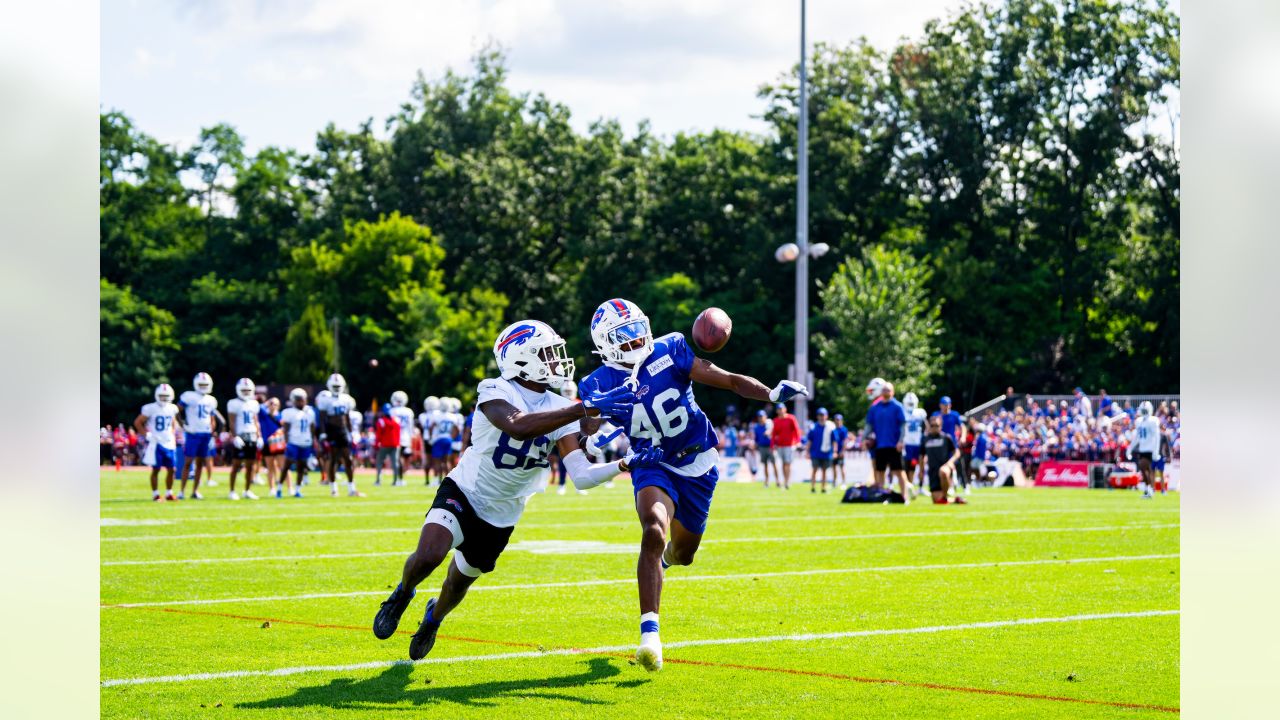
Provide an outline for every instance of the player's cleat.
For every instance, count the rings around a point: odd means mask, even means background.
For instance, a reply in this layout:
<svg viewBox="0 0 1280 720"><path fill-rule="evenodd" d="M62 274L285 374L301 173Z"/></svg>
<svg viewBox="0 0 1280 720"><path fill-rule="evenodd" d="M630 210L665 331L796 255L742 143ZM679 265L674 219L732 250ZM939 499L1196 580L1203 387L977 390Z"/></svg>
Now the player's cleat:
<svg viewBox="0 0 1280 720"><path fill-rule="evenodd" d="M256 500L260 498L250 490L245 490L243 497L246 499Z"/></svg>
<svg viewBox="0 0 1280 720"><path fill-rule="evenodd" d="M432 614L437 602L435 597L428 601L424 618L411 640L409 650L410 659L415 661L424 658L432 650L440 623L433 618Z"/></svg>
<svg viewBox="0 0 1280 720"><path fill-rule="evenodd" d="M958 496L950 500L951 504L963 505L967 505L969 503L963 498Z"/></svg>
<svg viewBox="0 0 1280 720"><path fill-rule="evenodd" d="M380 486L381 484L380 479L375 479L374 483L374 486Z"/></svg>
<svg viewBox="0 0 1280 720"><path fill-rule="evenodd" d="M661 643L656 633L645 633L651 637L643 638L641 643L636 652L636 662L650 672L661 670L663 663Z"/></svg>
<svg viewBox="0 0 1280 720"><path fill-rule="evenodd" d="M172 500L182 500L186 498L183 493L179 492L176 496L170 491L167 496L167 499Z"/></svg>
<svg viewBox="0 0 1280 720"><path fill-rule="evenodd" d="M585 495L589 494L587 489L577 489L577 494L581 495Z"/></svg>
<svg viewBox="0 0 1280 720"><path fill-rule="evenodd" d="M293 492L293 497L299 499L303 498L303 496L300 491L295 490L294 494Z"/></svg>
<svg viewBox="0 0 1280 720"><path fill-rule="evenodd" d="M402 591L402 584L398 584L390 596L382 602L373 622L373 631L376 638L384 640L389 638L395 633L402 615L409 605L416 594L416 591Z"/></svg>
<svg viewBox="0 0 1280 720"><path fill-rule="evenodd" d="M354 489L350 489L348 493L348 497L366 497L366 494L360 491Z"/></svg>
<svg viewBox="0 0 1280 720"><path fill-rule="evenodd" d="M565 495L566 493L566 488L564 485L560 485L558 489L557 494L560 495Z"/></svg>
<svg viewBox="0 0 1280 720"><path fill-rule="evenodd" d="M164 497L159 494L154 494L153 497L153 501L160 502L165 502Z"/></svg>
<svg viewBox="0 0 1280 720"><path fill-rule="evenodd" d="M168 501L176 501L181 499L181 497L176 495L171 491L166 494L165 499Z"/></svg>
<svg viewBox="0 0 1280 720"><path fill-rule="evenodd" d="M190 499L197 500L203 500L204 496L200 493L194 490Z"/></svg>
<svg viewBox="0 0 1280 720"><path fill-rule="evenodd" d="M281 488L277 487L274 492L274 497L278 499L280 499L283 497Z"/></svg>
<svg viewBox="0 0 1280 720"><path fill-rule="evenodd" d="M331 489L331 497L339 497L339 492L337 487L337 483L333 483Z"/></svg>
<svg viewBox="0 0 1280 720"><path fill-rule="evenodd" d="M237 501L241 499L238 493L231 491L228 495L228 500Z"/></svg>

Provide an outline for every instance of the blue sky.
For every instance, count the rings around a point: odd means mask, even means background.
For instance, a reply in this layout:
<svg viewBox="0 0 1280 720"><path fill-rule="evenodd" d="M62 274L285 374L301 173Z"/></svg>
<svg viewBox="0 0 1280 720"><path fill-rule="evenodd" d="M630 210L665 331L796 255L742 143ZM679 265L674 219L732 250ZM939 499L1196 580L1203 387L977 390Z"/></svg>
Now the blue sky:
<svg viewBox="0 0 1280 720"><path fill-rule="evenodd" d="M497 41L509 51L510 83L517 90L541 91L570 107L580 128L601 117L618 118L629 130L646 118L658 133L720 128L762 130L757 86L776 78L797 60L799 0L254 0L104 0L101 7L101 106L126 112L147 132L167 142L188 145L202 127L224 120L238 127L251 151L270 144L310 150L316 132L329 122L350 129L372 116L376 127L404 101L418 69L432 79L449 67L465 71L470 56L485 43ZM925 22L959 7L963 0L810 0L809 40L844 43L860 35L883 47L919 33Z"/></svg>

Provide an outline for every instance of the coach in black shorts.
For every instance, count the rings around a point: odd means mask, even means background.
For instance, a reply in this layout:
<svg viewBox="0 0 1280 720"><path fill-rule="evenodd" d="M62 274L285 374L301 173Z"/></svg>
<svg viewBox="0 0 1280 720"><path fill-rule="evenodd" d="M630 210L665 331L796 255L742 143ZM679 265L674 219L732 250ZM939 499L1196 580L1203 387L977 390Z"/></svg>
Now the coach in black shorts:
<svg viewBox="0 0 1280 720"><path fill-rule="evenodd" d="M948 434L943 434L941 417L936 415L929 418L925 436L922 445L921 452L926 464L926 472L934 504L947 504L947 495L955 476L956 463L960 460L960 451L953 438ZM966 504L963 498L957 497L952 501L956 504Z"/></svg>
<svg viewBox="0 0 1280 720"><path fill-rule="evenodd" d="M904 499L909 502L911 488L903 471L902 451L906 428L906 412L901 403L894 398L894 389L892 383L885 383L880 398L872 404L867 413L866 424L875 437L875 448L873 452L873 465L875 485L880 488L885 488L885 472L889 471L900 481Z"/></svg>

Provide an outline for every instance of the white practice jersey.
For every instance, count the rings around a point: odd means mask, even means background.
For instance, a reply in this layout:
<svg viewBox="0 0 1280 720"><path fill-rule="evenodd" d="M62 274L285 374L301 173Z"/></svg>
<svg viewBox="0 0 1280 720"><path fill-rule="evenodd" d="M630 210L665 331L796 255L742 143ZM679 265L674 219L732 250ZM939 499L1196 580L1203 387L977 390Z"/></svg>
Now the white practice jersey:
<svg viewBox="0 0 1280 720"><path fill-rule="evenodd" d="M497 527L513 527L521 515L528 497L537 492L544 479L543 471L549 466L548 455L559 438L579 432L579 423L574 421L548 434L532 440L520 441L514 440L491 424L483 412L476 412L473 418L471 443L450 475L462 490L480 518ZM521 411L532 413L550 411L575 404L554 392L535 393L504 379L485 379L478 385L477 407L490 400L505 400Z"/></svg>
<svg viewBox="0 0 1280 720"><path fill-rule="evenodd" d="M400 425L400 446L406 448L410 447L412 442L414 421L414 414L412 408L401 406L391 408L390 415Z"/></svg>
<svg viewBox="0 0 1280 720"><path fill-rule="evenodd" d="M1134 445L1134 452L1146 452L1158 454L1160 449L1160 422L1154 415L1143 418L1141 417L1136 421L1132 436Z"/></svg>
<svg viewBox="0 0 1280 720"><path fill-rule="evenodd" d="M185 413L184 424L184 430L188 433L212 433L212 419L216 411L218 403L212 395L202 394L193 390L187 390L179 396L179 405Z"/></svg>
<svg viewBox="0 0 1280 720"><path fill-rule="evenodd" d="M227 407L228 417L228 422L234 425L236 434L243 438L256 438L258 433L256 421L260 406L259 402L255 399L246 400L236 397L228 401Z"/></svg>
<svg viewBox="0 0 1280 720"><path fill-rule="evenodd" d="M905 446L920 446L922 443L924 426L927 419L927 415L925 410L921 408L917 408L907 415L906 425L907 425L903 442Z"/></svg>
<svg viewBox="0 0 1280 720"><path fill-rule="evenodd" d="M156 443L161 447L172 449L176 449L175 425L179 410L175 404L167 403L151 402L141 408L141 414L147 418L146 429Z"/></svg>
<svg viewBox="0 0 1280 720"><path fill-rule="evenodd" d="M311 446L313 442L311 433L316 421L316 413L310 405L300 409L290 406L283 411L281 419L283 423L288 425L287 443L299 446Z"/></svg>
<svg viewBox="0 0 1280 720"><path fill-rule="evenodd" d="M442 411L436 411L430 414L432 415L431 420L433 427L430 438L432 442L441 439L453 440L452 432L456 428L460 429L454 414Z"/></svg>
<svg viewBox="0 0 1280 720"><path fill-rule="evenodd" d="M346 393L334 394L326 390L317 394L315 408L320 414L331 416L349 415L351 411L356 409L356 403L353 397Z"/></svg>

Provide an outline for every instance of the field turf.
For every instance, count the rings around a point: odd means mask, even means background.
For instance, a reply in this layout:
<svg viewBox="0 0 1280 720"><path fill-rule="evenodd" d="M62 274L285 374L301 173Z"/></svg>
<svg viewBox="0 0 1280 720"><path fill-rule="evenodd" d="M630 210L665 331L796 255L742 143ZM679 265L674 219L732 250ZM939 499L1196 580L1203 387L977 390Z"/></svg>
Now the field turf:
<svg viewBox="0 0 1280 720"><path fill-rule="evenodd" d="M443 625L433 653L419 665L407 663L408 639L441 578L441 569L422 585L395 638L379 642L369 630L373 615L395 582L433 495L416 474L407 488L372 487L372 477L360 477L367 499L331 498L312 482L306 499L226 501L226 471L203 502L151 503L143 471L101 472L101 708L103 717L140 718L638 718L943 718L1038 718L1173 717L1179 707L1179 499L1175 494L1144 502L1137 493L1052 489L976 490L968 507L839 505L835 497L726 482L717 489L705 542L693 565L668 570L661 617L667 665L654 675L629 661L639 634L634 568L638 533L627 480L584 496L535 495L495 573L483 578Z"/></svg>

